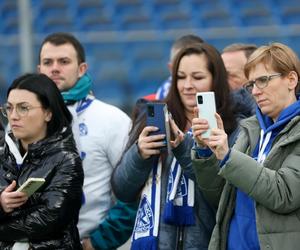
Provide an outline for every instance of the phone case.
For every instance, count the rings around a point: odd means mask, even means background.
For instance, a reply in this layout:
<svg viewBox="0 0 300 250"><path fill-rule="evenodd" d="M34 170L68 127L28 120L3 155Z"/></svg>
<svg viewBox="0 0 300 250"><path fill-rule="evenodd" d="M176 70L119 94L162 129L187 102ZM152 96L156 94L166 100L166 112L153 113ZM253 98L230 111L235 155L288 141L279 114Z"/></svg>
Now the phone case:
<svg viewBox="0 0 300 250"><path fill-rule="evenodd" d="M163 103L147 103L147 116L146 125L149 126L154 126L159 128L159 130L152 132L151 131L151 135L162 134L166 134L165 140L166 144L167 145L162 148L162 150L171 148L168 146L170 139L169 117L168 114L167 104Z"/></svg>
<svg viewBox="0 0 300 250"><path fill-rule="evenodd" d="M45 181L45 179L43 178L31 178L33 177L29 178L17 189L17 191L24 192L26 193L28 197L32 195L38 188L42 186Z"/></svg>
<svg viewBox="0 0 300 250"><path fill-rule="evenodd" d="M202 134L202 138L207 138L209 137L211 132L211 128L217 128L217 124L215 116L216 110L215 97L214 92L198 92L196 96L196 100L199 111L199 118L203 118L207 120L209 124L209 128L206 132Z"/></svg>

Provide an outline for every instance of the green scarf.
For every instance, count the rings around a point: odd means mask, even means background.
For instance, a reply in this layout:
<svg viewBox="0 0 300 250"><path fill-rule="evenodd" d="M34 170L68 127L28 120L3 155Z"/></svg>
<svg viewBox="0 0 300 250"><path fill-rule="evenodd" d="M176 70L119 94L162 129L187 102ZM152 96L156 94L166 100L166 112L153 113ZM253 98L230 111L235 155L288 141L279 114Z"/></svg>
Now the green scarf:
<svg viewBox="0 0 300 250"><path fill-rule="evenodd" d="M86 97L89 93L91 89L92 85L92 81L90 75L87 73L85 73L77 82L72 88L67 91L61 92L62 95L65 102L72 101L77 101L81 100Z"/></svg>

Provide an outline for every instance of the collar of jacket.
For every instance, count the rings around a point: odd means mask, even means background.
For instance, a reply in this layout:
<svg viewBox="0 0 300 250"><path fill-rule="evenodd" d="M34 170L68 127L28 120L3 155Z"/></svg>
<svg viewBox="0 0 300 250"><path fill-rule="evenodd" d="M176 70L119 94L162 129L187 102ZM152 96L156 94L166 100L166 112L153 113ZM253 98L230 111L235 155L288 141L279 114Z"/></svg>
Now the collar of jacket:
<svg viewBox="0 0 300 250"><path fill-rule="evenodd" d="M33 157L37 156L41 157L45 154L47 154L53 152L60 151L65 148L70 148L70 147L74 142L72 131L70 127L65 127L62 131L35 143L29 144L28 147L28 156ZM17 141L11 132L10 131L9 135L17 145ZM4 151L8 154L9 150L7 143L6 143Z"/></svg>

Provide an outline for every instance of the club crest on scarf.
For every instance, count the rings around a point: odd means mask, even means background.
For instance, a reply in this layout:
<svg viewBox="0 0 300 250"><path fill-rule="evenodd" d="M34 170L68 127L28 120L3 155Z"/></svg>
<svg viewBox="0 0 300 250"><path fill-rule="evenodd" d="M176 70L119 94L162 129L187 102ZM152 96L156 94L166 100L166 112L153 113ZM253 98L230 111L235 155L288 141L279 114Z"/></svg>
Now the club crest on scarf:
<svg viewBox="0 0 300 250"><path fill-rule="evenodd" d="M154 223L153 218L153 212L151 208L151 206L146 197L147 196L143 196L137 215L137 222L135 228L135 232L146 232L153 228Z"/></svg>

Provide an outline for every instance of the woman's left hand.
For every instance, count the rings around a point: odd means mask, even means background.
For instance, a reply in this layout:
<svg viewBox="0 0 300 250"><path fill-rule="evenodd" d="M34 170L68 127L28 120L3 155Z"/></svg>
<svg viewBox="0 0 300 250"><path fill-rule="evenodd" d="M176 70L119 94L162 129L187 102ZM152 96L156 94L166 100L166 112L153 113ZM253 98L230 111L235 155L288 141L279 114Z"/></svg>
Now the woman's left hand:
<svg viewBox="0 0 300 250"><path fill-rule="evenodd" d="M170 124L170 125L173 135L174 133L175 140L171 140L170 143L172 148L176 148L184 139L184 134L178 127L174 120L171 116L170 114L170 120L169 118Z"/></svg>
<svg viewBox="0 0 300 250"><path fill-rule="evenodd" d="M226 155L229 151L229 149L227 135L224 129L223 122L220 116L216 113L215 115L217 122L217 126L218 128L211 129L211 134L210 136L207 144L219 160L223 160Z"/></svg>

